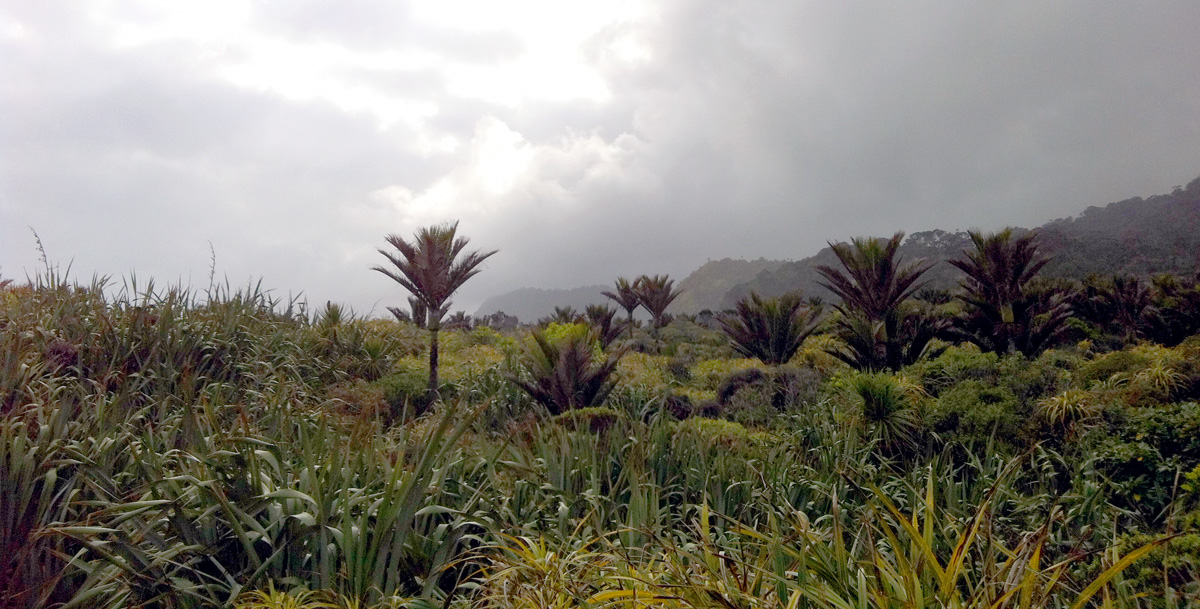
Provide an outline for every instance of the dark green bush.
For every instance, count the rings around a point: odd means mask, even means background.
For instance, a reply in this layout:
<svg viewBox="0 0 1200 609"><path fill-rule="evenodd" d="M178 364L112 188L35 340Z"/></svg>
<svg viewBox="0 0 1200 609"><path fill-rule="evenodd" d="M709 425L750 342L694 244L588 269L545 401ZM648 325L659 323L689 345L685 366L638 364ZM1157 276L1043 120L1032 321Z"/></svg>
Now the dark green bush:
<svg viewBox="0 0 1200 609"><path fill-rule="evenodd" d="M928 422L931 430L940 435L946 442L981 448L994 439L998 446L1007 446L1019 450L1028 443L1024 423L1030 418L1031 410L1023 407L1015 395L1008 388L992 386L978 380L966 380L945 391L939 396L928 414Z"/></svg>
<svg viewBox="0 0 1200 609"><path fill-rule="evenodd" d="M769 426L779 414L815 402L819 396L821 380L820 375L812 369L781 366L767 369L750 368L732 373L723 380L716 393L721 417L747 425Z"/></svg>
<svg viewBox="0 0 1200 609"><path fill-rule="evenodd" d="M1164 509L1176 494L1176 486L1183 474L1200 465L1200 405L1194 401L1154 407L1119 409L1118 413L1110 413L1108 429L1098 431L1095 441L1098 468L1108 477L1113 489L1112 502L1135 512L1148 521L1158 521L1165 517Z"/></svg>

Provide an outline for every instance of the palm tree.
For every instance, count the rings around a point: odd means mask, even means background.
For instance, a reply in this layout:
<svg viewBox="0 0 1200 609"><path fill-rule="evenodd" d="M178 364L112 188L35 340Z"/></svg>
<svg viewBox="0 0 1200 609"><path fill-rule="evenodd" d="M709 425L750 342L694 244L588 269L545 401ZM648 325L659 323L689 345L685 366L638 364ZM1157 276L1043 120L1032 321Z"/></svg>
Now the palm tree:
<svg viewBox="0 0 1200 609"><path fill-rule="evenodd" d="M855 238L849 243L829 244L845 270L845 273L830 266L818 266L817 270L828 283L822 284L840 297L843 302L836 307L844 313L851 312L862 314L871 321L880 321L923 287L923 283L916 283L921 275L928 271L932 264L918 261L901 266L896 257L898 248L904 236L904 232L897 232L891 239L873 238Z"/></svg>
<svg viewBox="0 0 1200 609"><path fill-rule="evenodd" d="M411 295L408 299L410 307L412 320L418 328L423 329L427 328L428 316L428 309L424 302L419 298Z"/></svg>
<svg viewBox="0 0 1200 609"><path fill-rule="evenodd" d="M757 358L766 364L781 364L789 361L807 337L818 328L819 309L804 306L798 292L764 300L752 291L749 297L738 302L736 308L736 315L719 318L722 329L732 340L735 351L748 357Z"/></svg>
<svg viewBox="0 0 1200 609"><path fill-rule="evenodd" d="M601 294L614 301L623 309L627 312L628 320L629 337L632 339L634 330L634 312L642 304L638 290L638 280L631 283L624 277L619 277L616 281L616 287L615 291L605 291Z"/></svg>
<svg viewBox="0 0 1200 609"><path fill-rule="evenodd" d="M1200 272L1192 276L1180 276L1169 274L1159 274L1152 278L1151 306L1146 312L1147 335L1150 339L1168 346L1174 346L1200 331Z"/></svg>
<svg viewBox="0 0 1200 609"><path fill-rule="evenodd" d="M683 291L673 289L674 280L670 279L668 275L662 275L648 276L644 275L637 280L636 289L640 304L645 307L652 317L653 321L653 327L657 330L669 323L669 318L664 311Z"/></svg>
<svg viewBox="0 0 1200 609"><path fill-rule="evenodd" d="M538 325L543 327L553 323L564 324L572 324L582 322L583 318L573 307L569 306L561 307L555 306L552 314L538 320Z"/></svg>
<svg viewBox="0 0 1200 609"><path fill-rule="evenodd" d="M472 329L473 321L471 316L464 311L457 311L444 321L443 326L448 330L457 330L468 331Z"/></svg>
<svg viewBox="0 0 1200 609"><path fill-rule="evenodd" d="M1151 295L1149 290L1136 276L1124 275L1113 275L1111 288L1102 292L1100 296L1113 315L1113 321L1119 328L1125 341L1132 342L1144 334L1144 322L1146 311L1151 306Z"/></svg>
<svg viewBox="0 0 1200 609"><path fill-rule="evenodd" d="M985 350L1000 354L1019 352L1027 357L1034 357L1065 332L1071 309L1063 290L1033 281L1050 259L1038 254L1034 232L1015 237L1011 228L996 233L986 234L976 231L968 232L976 249L964 251L964 258L949 261L967 275L960 281L961 291L959 298L965 303L965 311L955 320L953 333Z"/></svg>
<svg viewBox="0 0 1200 609"><path fill-rule="evenodd" d="M602 349L606 350L619 336L623 329L621 321L615 320L616 310L606 305L587 305L586 310L586 321L595 330Z"/></svg>
<svg viewBox="0 0 1200 609"><path fill-rule="evenodd" d="M932 265L918 261L902 265L897 258L897 251L905 233L899 231L891 239L875 238L855 238L849 243L829 244L842 265L843 271L826 265L816 268L826 281L823 285L842 299L835 308L842 314L837 322L837 334L847 346L847 350L830 353L856 368L867 370L898 369L927 355L930 342L942 330L944 323L931 315L928 309L911 305L908 300L924 286L919 279Z"/></svg>
<svg viewBox="0 0 1200 609"><path fill-rule="evenodd" d="M464 282L479 272L479 266L497 251L463 253L469 240L456 234L458 222L419 228L410 242L396 234L388 235L387 240L398 252L394 253L381 249L377 250L385 256L394 268L378 266L372 268L386 275L401 285L426 307L431 340L430 357L429 393L435 397L438 389L438 334L442 321L449 309L451 297Z"/></svg>
<svg viewBox="0 0 1200 609"><path fill-rule="evenodd" d="M425 305L416 297L410 296L408 300L410 307L410 311L405 311L397 307L386 307L389 312L399 321L413 323L420 329L425 329L427 320L427 313Z"/></svg>
<svg viewBox="0 0 1200 609"><path fill-rule="evenodd" d="M524 376L506 375L507 380L525 391L553 415L576 409L598 405L604 401L617 384L613 375L624 350L618 349L601 361L595 355L594 346L598 338L594 329L581 327L579 331L570 332L556 341L550 339L542 331L534 330L532 336L534 343L527 351Z"/></svg>

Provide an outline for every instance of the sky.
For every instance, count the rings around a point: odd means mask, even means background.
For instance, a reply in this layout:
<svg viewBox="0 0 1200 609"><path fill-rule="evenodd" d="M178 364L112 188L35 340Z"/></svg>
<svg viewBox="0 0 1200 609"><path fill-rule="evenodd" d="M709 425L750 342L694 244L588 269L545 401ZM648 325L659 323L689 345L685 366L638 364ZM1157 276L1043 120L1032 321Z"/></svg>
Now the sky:
<svg viewBox="0 0 1200 609"><path fill-rule="evenodd" d="M206 288L214 277L235 286L256 282L281 298L299 295L315 307L331 299L373 316L406 299L401 287L375 271L390 232L409 237L420 227L454 220L475 249L500 251L457 294L455 307L471 311L487 297L523 287L561 288L610 283L618 276L668 273L680 279L711 258L807 258L830 240L903 231L1034 226L1108 202L1168 192L1200 175L1200 11L1194 2L937 1L927 2L662 0L593 2L456 0L50 1L0 0L0 275L22 281L43 268L35 231L48 261L84 283L97 276Z"/></svg>

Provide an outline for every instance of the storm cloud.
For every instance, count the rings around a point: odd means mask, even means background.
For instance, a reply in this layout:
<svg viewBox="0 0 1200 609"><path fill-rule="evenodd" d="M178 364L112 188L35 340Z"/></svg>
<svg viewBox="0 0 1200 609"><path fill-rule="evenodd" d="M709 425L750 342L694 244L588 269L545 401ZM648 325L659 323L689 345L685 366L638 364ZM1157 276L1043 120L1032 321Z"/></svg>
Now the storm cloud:
<svg viewBox="0 0 1200 609"><path fill-rule="evenodd" d="M78 278L135 275L207 286L212 246L218 276L236 284L259 280L281 296L302 292L310 302L340 301L364 313L404 301L398 287L373 271L386 234L455 219L478 248L501 250L456 299L468 311L486 297L520 287L575 287L640 273L685 274L712 257L804 258L830 239L907 230L1034 225L1106 202L1167 191L1200 175L1200 16L1192 2L1112 4L1031 1L1007 3L723 2L712 0L579 4L556 2L218 2L183 5L128 1L33 3L4 0L0 10L0 273L19 279L40 269L30 226L40 234L48 255Z"/></svg>

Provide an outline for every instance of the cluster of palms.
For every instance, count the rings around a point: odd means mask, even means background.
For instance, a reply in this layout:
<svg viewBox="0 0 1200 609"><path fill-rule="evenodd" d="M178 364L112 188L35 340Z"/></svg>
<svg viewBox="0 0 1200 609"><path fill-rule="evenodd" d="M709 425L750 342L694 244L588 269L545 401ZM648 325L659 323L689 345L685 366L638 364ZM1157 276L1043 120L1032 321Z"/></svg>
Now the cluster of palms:
<svg viewBox="0 0 1200 609"><path fill-rule="evenodd" d="M970 233L976 248L950 263L965 272L960 291L963 311L951 320L934 314L930 306L914 299L931 264L920 262L901 263L896 255L904 233L889 238L862 238L831 245L843 268L818 267L827 287L841 299L831 326L844 345L831 353L858 370L898 370L928 355L935 338L942 337L970 341L986 351L1034 356L1060 336L1072 311L1063 291L1039 287L1033 281L1049 259L1038 255L1032 232L1016 237L1010 229L992 234ZM373 267L409 290L411 313L392 309L392 314L424 326L431 332L429 393L434 396L438 387L438 333L449 310L451 296L494 252L465 252L468 240L458 236L456 223L420 228L411 242L393 233L387 239L397 252L381 251L392 267ZM593 330L557 344L535 331L527 377L510 379L553 412L598 404L612 387L609 378L624 350L612 351L605 361L594 361L590 345L596 341L607 350L622 330L611 307L588 307L586 319L568 308L557 310L555 320L566 322L586 321ZM719 321L738 352L774 365L788 361L807 338L822 326L824 308L819 301L803 302L797 294L764 300L754 293ZM672 320L665 310L682 293L667 275L644 275L632 281L618 277L614 290L602 292L626 312L629 337L633 338L634 314L640 306L650 314L655 335Z"/></svg>
<svg viewBox="0 0 1200 609"><path fill-rule="evenodd" d="M738 353L772 364L789 362L808 336L827 329L841 341L830 353L859 371L895 371L944 350L934 339L972 343L987 352L1034 357L1062 338L1073 315L1097 326L1117 327L1126 340L1150 337L1169 344L1200 329L1195 311L1200 300L1200 289L1167 277L1157 279L1151 291L1134 278L1118 277L1106 282L1095 281L1077 292L1038 277L1050 258L1039 254L1034 233L1017 234L1011 229L994 233L970 232L974 247L949 263L963 272L952 316L917 296L926 285L921 279L933 264L921 261L902 262L897 254L904 233L888 238L859 238L830 245L842 268L818 266L825 285L840 299L829 316L819 299L804 300L796 293L768 299L753 293L717 320ZM611 349L624 330L632 340L637 308L644 308L651 317L654 338L672 319L666 310L681 293L667 275L642 276L634 280L617 278L614 290L602 292L628 315L624 323L615 319L616 311L608 306L590 305L583 316L568 306L543 322L582 323L591 330L556 343L535 330L525 375L509 379L553 412L599 404L612 388L610 377L625 348ZM468 239L456 236L457 223L419 229L411 242L392 234L387 240L399 253L380 250L392 267L374 267L410 291L410 311L391 309L393 314L427 328L431 335L429 393L438 390L438 329L470 325L467 317L444 322L452 295L496 251L464 253ZM608 354L602 359L593 357L592 343Z"/></svg>
<svg viewBox="0 0 1200 609"><path fill-rule="evenodd" d="M618 303L628 316L627 322L620 323L615 320L616 310L604 305L590 305L583 316L570 307L560 307L543 323L577 324L580 329L570 330L557 340L552 340L542 329L533 331L523 374L509 374L508 380L518 386L554 415L603 403L617 383L613 375L620 359L628 349L628 344L613 348L617 339L626 327L632 340L635 326L634 314L638 307L644 307L651 315L655 333L671 321L665 310L681 293L667 275L644 276L631 282L624 277L617 279L615 291L607 291L603 294ZM595 353L593 345L598 345L603 355Z"/></svg>
<svg viewBox="0 0 1200 609"><path fill-rule="evenodd" d="M1167 346L1174 346L1200 331L1200 277L1187 278L1168 274L1156 275L1148 285L1136 277L1125 275L1087 277L1071 299L1071 305L1075 315L1097 330L1099 334L1116 339L1109 347L1118 348L1145 338Z"/></svg>
<svg viewBox="0 0 1200 609"><path fill-rule="evenodd" d="M397 251L378 250L391 263L391 267L377 266L373 269L393 279L409 292L410 312L389 306L389 311L399 320L411 321L430 331L429 394L435 396L438 388L438 334L441 327L454 328L469 327L470 319L463 314L445 320L450 307L450 297L470 278L479 272L479 266L495 252L465 252L469 239L457 236L457 223L420 228L410 242L397 234L388 235L387 241ZM552 321L571 323L585 320L592 331L569 335L565 341L554 342L538 331L534 332L525 376L512 375L509 379L554 413L589 406L602 401L614 384L610 378L624 349L615 350L602 362L594 361L591 345L597 343L607 350L623 329L614 319L616 311L606 306L589 306L585 319L569 308L558 309ZM627 312L630 337L634 327L634 313L639 306L650 312L656 332L671 321L665 310L681 293L667 275L643 276L630 283L625 277L618 279L615 292L604 292Z"/></svg>
<svg viewBox="0 0 1200 609"><path fill-rule="evenodd" d="M627 313L629 334L632 339L634 326L634 314L639 307L643 308L651 315L653 328L657 331L672 321L666 310L675 299L682 294L682 290L675 289L673 280L666 275L642 275L632 282L623 276L616 280L615 290L601 292L604 296L614 301Z"/></svg>
<svg viewBox="0 0 1200 609"><path fill-rule="evenodd" d="M897 233L891 238L860 238L847 243L830 244L842 267L820 266L817 270L825 280L823 284L841 299L829 324L843 345L830 353L860 371L898 370L934 353L934 338L971 342L983 350L1001 354L1020 353L1030 358L1050 346L1065 330L1071 311L1067 291L1034 281L1049 259L1039 255L1032 232L1017 236L1011 229L991 234L970 232L975 248L950 263L964 272L957 297L962 305L959 314L949 318L936 313L930 303L914 298L925 285L920 279L933 265L919 261L902 263L896 255L904 233ZM822 326L822 308L819 302L804 303L794 294L766 300L753 293L720 322L740 353L771 363L788 362L804 340Z"/></svg>

